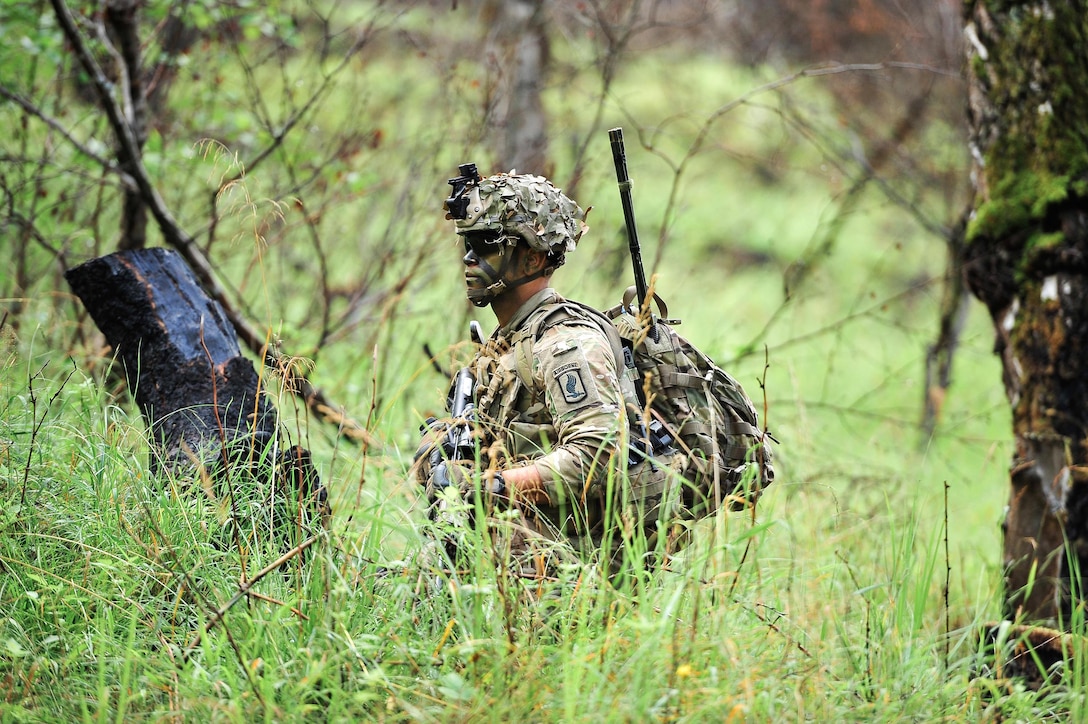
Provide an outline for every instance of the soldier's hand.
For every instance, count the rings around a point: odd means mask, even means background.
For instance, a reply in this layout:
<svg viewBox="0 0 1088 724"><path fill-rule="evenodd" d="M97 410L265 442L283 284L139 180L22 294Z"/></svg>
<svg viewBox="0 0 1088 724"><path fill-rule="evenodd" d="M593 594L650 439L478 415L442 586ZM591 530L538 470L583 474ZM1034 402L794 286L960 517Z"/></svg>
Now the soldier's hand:
<svg viewBox="0 0 1088 724"><path fill-rule="evenodd" d="M428 496L432 501L440 491L452 487L464 493L472 489L472 471L474 466L472 461L451 461L443 460L437 464L433 466L426 483Z"/></svg>
<svg viewBox="0 0 1088 724"><path fill-rule="evenodd" d="M428 487L435 491L440 491L452 486L463 492L466 488L466 481L470 480L466 465L444 460L432 469L428 483Z"/></svg>
<svg viewBox="0 0 1088 724"><path fill-rule="evenodd" d="M410 477L421 486L428 487L434 469L441 460L448 456L449 452L446 448L449 430L448 423L430 416L420 427L421 440L413 456L413 460L410 472Z"/></svg>
<svg viewBox="0 0 1088 724"><path fill-rule="evenodd" d="M474 477L475 470L472 461L442 461L433 468L427 484L428 491L432 497L439 491L449 487L455 487L463 494L467 496L475 493L477 489L477 483ZM507 491L501 471L484 471L481 477L480 488L491 496L505 497Z"/></svg>
<svg viewBox="0 0 1088 724"><path fill-rule="evenodd" d="M417 462L426 456L429 456L436 446L444 442L448 436L448 424L433 417L429 417L420 428L421 440L419 445L413 456L413 461Z"/></svg>

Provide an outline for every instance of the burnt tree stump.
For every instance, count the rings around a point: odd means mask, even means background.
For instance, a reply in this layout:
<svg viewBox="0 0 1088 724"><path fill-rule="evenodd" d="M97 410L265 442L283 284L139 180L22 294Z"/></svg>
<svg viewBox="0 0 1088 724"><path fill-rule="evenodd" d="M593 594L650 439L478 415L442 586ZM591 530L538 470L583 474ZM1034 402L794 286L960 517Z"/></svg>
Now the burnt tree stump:
<svg viewBox="0 0 1088 724"><path fill-rule="evenodd" d="M261 389L261 381L252 363L241 355L236 332L218 304L206 295L180 254L162 247L123 251L91 260L66 272L66 278L113 349L150 433L152 471L173 474L195 473L214 481L217 489L231 485L232 477L242 470L269 488L261 493L266 503L280 500L289 492L308 522L315 512L323 521L328 514L326 495L306 449L283 444L276 410Z"/></svg>

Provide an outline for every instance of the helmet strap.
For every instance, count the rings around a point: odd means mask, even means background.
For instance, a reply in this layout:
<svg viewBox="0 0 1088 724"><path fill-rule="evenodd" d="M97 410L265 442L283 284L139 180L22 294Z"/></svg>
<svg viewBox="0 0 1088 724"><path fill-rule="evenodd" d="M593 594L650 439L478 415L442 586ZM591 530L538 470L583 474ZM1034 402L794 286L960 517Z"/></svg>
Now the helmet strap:
<svg viewBox="0 0 1088 724"><path fill-rule="evenodd" d="M515 253L503 254L503 262L497 271L482 259L478 259L478 265L489 277L497 280L483 289L475 289L467 291L467 297L471 303L478 307L487 306L497 295L549 274L558 265L548 264L533 273L510 282L504 278L508 271Z"/></svg>

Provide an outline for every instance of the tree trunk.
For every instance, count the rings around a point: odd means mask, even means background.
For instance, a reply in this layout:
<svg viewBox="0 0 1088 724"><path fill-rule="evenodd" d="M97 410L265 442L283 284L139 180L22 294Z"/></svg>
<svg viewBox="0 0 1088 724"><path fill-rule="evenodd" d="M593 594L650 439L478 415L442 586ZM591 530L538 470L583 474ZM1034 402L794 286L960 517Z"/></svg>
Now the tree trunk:
<svg viewBox="0 0 1088 724"><path fill-rule="evenodd" d="M139 3L135 0L110 0L106 5L105 19L118 51L117 59L121 67L117 68L117 75L121 80L122 105L135 142L135 148L129 149L123 144L119 144L118 161L122 169L131 174L135 173L135 165L138 159L131 157L130 151L140 155L148 137L148 111L144 85L139 27ZM138 189L132 188L124 191L119 250L138 249L146 247L147 219L146 204Z"/></svg>
<svg viewBox="0 0 1088 724"><path fill-rule="evenodd" d="M996 352L1001 358L1004 386L1012 409L1015 450L1010 472L1011 490L1004 526L1005 616L1069 626L1069 611L1085 598L1079 576L1088 553L1088 216L1088 52L1088 7L1084 1L1046 3L975 0L965 2L970 130L975 192L966 234L965 273L970 290L987 305L996 329Z"/></svg>
<svg viewBox="0 0 1088 724"><path fill-rule="evenodd" d="M308 522L312 513L327 516L326 494L304 448L283 446L275 409L261 390L261 382L252 363L241 355L235 331L217 303L207 297L179 253L161 247L120 252L92 260L66 272L67 279L114 350L149 429L152 447L150 464L153 471L176 475L196 474L220 488L212 494L221 494L236 482L239 470L258 481L258 497L268 501L295 501L289 520ZM228 492L234 501L236 493L232 487Z"/></svg>
<svg viewBox="0 0 1088 724"><path fill-rule="evenodd" d="M541 0L503 0L489 3L483 13L484 23L488 26L487 53L489 72L493 74L492 105L489 115L490 123L501 143L500 157L495 160L502 171L514 170L548 176L552 170L548 166L547 122L541 96L549 63L549 47L546 29L545 3Z"/></svg>

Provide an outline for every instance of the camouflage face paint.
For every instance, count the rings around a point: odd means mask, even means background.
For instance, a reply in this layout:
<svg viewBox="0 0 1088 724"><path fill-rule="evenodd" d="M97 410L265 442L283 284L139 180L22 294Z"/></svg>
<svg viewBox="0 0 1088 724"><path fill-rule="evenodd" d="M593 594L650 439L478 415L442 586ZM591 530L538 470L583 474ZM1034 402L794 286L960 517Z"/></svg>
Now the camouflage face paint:
<svg viewBox="0 0 1088 724"><path fill-rule="evenodd" d="M468 299L476 306L484 306L508 287L507 273L512 267L515 247L499 232L486 230L470 232L462 234L465 252L462 261L465 267L465 281Z"/></svg>

